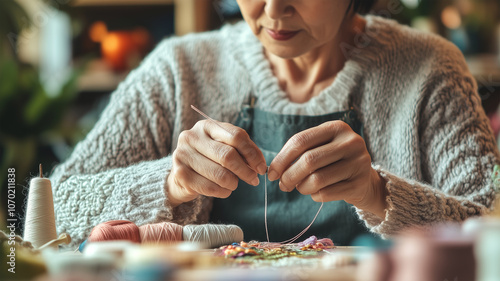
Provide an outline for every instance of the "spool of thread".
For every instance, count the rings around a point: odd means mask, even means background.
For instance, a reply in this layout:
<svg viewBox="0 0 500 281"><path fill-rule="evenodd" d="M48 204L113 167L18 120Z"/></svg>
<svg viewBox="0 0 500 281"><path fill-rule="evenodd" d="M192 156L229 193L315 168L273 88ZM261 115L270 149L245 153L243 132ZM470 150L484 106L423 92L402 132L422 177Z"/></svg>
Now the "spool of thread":
<svg viewBox="0 0 500 281"><path fill-rule="evenodd" d="M491 281L500 280L500 269L499 265L500 255L500 219L492 219L489 222L484 224L477 238L475 250L478 268L477 274L475 280L482 281Z"/></svg>
<svg viewBox="0 0 500 281"><path fill-rule="evenodd" d="M242 229L235 225L228 225L206 224L201 225L188 225L184 226L183 233L183 237L184 241L188 241L204 243L207 247L211 248L229 244L234 242L238 242L243 241L243 237L244 238Z"/></svg>
<svg viewBox="0 0 500 281"><path fill-rule="evenodd" d="M140 237L142 243L159 243L163 241L182 241L183 237L182 236L183 230L182 226L174 223L162 222L164 223L152 224L147 224L139 227Z"/></svg>
<svg viewBox="0 0 500 281"><path fill-rule="evenodd" d="M102 223L93 228L89 237L89 242L105 241L114 240L126 240L131 241L135 243L141 243L140 232L138 227L133 223L129 221L125 220L115 220Z"/></svg>
<svg viewBox="0 0 500 281"><path fill-rule="evenodd" d="M86 257L90 257L101 256L106 255L111 256L115 259L122 259L124 256L126 251L137 245L129 241L121 241L114 240L110 241L106 241L102 242L91 243L84 249L83 253Z"/></svg>
<svg viewBox="0 0 500 281"><path fill-rule="evenodd" d="M243 231L237 225L218 225L214 224L192 225L188 225L183 227L177 224L168 222L144 225L140 227L129 221L123 220L111 221L99 224L92 231L87 241L91 242L115 240L126 240L138 243L157 243L179 241L189 241L202 243L208 247L214 247L242 241L243 239Z"/></svg>
<svg viewBox="0 0 500 281"><path fill-rule="evenodd" d="M473 248L473 239L462 234L458 225L445 225L436 227L430 230L414 229L409 229L404 236L398 237L395 246L391 255L392 264L391 265L392 271L390 280L420 281L421 280L475 280L476 264Z"/></svg>
<svg viewBox="0 0 500 281"><path fill-rule="evenodd" d="M42 168L40 163L40 177L33 178L30 182L25 224L24 231L24 235L23 239L32 243L35 248L39 248L48 242L58 238L57 237L52 190L50 179L43 178ZM51 247L53 248L57 248L57 244Z"/></svg>

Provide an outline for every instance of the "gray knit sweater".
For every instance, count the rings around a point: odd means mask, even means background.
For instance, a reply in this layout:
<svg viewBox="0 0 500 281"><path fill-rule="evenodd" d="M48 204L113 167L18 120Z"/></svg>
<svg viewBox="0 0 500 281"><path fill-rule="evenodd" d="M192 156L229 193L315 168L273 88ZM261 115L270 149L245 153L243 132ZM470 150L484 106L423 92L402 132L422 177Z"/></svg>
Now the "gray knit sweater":
<svg viewBox="0 0 500 281"><path fill-rule="evenodd" d="M172 166L172 155L181 132L191 128L201 117L189 107L192 103L213 118L226 122L234 122L242 105L247 103L253 94L257 99L257 107L274 112L286 114L318 115L345 110L353 105L364 125L365 140L375 168L387 182L389 208L384 221L370 213L358 210L358 215L372 231L388 237L408 226L450 221L461 221L471 216L484 214L491 206L496 194L490 178L494 165L499 161L499 152L476 90L476 85L459 50L443 39L433 35L421 33L388 20L367 15L367 36L360 39L357 46L342 45L351 57L332 84L306 103L298 104L288 100L263 53L263 47L244 22L217 31L164 40L116 90L97 124L66 161L56 168L51 177L53 185L57 230L71 234L75 245L87 237L93 226L109 220L128 219L139 225L164 221L170 221L182 224L208 222L212 200L203 196L172 209L165 191L166 179Z"/></svg>

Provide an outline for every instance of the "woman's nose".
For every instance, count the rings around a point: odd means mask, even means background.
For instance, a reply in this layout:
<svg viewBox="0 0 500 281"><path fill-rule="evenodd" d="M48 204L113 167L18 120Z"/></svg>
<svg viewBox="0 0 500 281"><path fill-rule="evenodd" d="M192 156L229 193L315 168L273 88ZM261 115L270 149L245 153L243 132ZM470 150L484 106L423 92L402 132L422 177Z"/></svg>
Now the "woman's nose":
<svg viewBox="0 0 500 281"><path fill-rule="evenodd" d="M265 12L270 19L276 20L293 15L294 11L294 7L289 4L290 0L265 0Z"/></svg>

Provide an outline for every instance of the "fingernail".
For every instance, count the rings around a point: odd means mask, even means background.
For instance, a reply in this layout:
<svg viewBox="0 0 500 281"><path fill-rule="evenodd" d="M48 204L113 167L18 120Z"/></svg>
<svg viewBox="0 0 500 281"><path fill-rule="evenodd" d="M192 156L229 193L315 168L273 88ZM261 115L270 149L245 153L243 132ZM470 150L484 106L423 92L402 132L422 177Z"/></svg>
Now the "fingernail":
<svg viewBox="0 0 500 281"><path fill-rule="evenodd" d="M268 175L268 179L271 181L274 181L278 179L279 177L278 173L276 171L272 170L273 171L270 171Z"/></svg>
<svg viewBox="0 0 500 281"><path fill-rule="evenodd" d="M279 183L280 190L285 191L283 192L288 192L287 188L283 185L285 184L282 184L281 180Z"/></svg>
<svg viewBox="0 0 500 281"><path fill-rule="evenodd" d="M257 177L255 179L254 177L254 181L253 179L251 183L253 186L258 186L260 182L259 178Z"/></svg>
<svg viewBox="0 0 500 281"><path fill-rule="evenodd" d="M266 164L264 163L263 163L259 165L257 169L259 174L263 175L267 172L267 168L268 168Z"/></svg>

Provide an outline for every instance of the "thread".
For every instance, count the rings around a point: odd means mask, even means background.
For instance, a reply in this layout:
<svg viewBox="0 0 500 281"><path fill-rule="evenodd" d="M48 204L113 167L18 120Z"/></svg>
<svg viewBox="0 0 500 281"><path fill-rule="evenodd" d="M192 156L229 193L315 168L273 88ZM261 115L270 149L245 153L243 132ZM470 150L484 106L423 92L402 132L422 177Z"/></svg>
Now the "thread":
<svg viewBox="0 0 500 281"><path fill-rule="evenodd" d="M52 248L56 247L61 244L69 244L71 241L71 237L66 233L61 233L57 239L52 240L48 242L42 246L37 249L42 250L44 250L43 249L52 247Z"/></svg>
<svg viewBox="0 0 500 281"><path fill-rule="evenodd" d="M133 223L129 221L125 220L115 220L102 223L93 228L89 237L89 241L92 242L114 240L128 240L137 243L141 243L139 227Z"/></svg>
<svg viewBox="0 0 500 281"><path fill-rule="evenodd" d="M173 223L164 222L164 223L153 224L149 224L145 225L139 227L140 239L142 243L158 243L162 241L181 241L183 237L182 236L183 226Z"/></svg>
<svg viewBox="0 0 500 281"><path fill-rule="evenodd" d="M295 236L287 240L280 242L276 242L279 244L290 244L294 242L307 232L315 221L322 209L324 204L324 201L320 190L319 192L321 197L321 204L318 210L310 224L303 230ZM264 179L265 187L265 208L264 213L265 227L267 239L267 242L270 243L269 235L268 233L267 212L268 199L267 190L267 171L269 170L269 166L268 168Z"/></svg>
<svg viewBox="0 0 500 281"><path fill-rule="evenodd" d="M179 241L186 241L199 242L211 248L236 242L241 242L243 239L243 231L237 225L219 225L213 224L191 225L182 226L174 223L165 222L161 223L144 225L140 227L129 221L123 220L110 221L97 225L92 231L87 241L91 242L115 240L126 240L138 243L159 243Z"/></svg>
<svg viewBox="0 0 500 281"><path fill-rule="evenodd" d="M32 243L35 248L38 248L51 241L57 238L52 190L50 179L43 178L41 164L40 166L40 177L33 178L30 182L25 224L23 239ZM52 248L57 248L57 245L53 245Z"/></svg>
<svg viewBox="0 0 500 281"><path fill-rule="evenodd" d="M234 242L239 242L243 241L244 236L241 228L235 225L225 225L207 224L202 225L188 225L184 226L183 233L183 240L188 241L206 243L209 248L230 244Z"/></svg>

